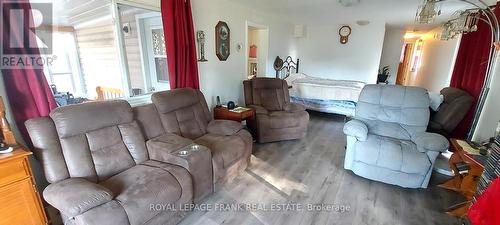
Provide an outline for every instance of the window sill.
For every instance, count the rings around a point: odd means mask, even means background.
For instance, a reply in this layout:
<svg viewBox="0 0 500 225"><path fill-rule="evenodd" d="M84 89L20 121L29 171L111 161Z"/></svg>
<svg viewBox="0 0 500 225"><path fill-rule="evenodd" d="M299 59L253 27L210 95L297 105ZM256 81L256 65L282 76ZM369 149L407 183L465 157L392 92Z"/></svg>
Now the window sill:
<svg viewBox="0 0 500 225"><path fill-rule="evenodd" d="M152 103L151 98L152 93L148 93L150 94L145 94L143 95L126 98L122 98L127 101L128 101L131 106L134 107L144 105L151 103Z"/></svg>

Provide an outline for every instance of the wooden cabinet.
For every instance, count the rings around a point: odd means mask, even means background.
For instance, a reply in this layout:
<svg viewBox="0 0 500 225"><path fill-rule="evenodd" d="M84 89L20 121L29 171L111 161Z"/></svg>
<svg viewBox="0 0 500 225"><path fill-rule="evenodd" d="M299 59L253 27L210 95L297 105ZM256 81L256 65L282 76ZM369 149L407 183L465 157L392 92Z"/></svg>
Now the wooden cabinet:
<svg viewBox="0 0 500 225"><path fill-rule="evenodd" d="M15 224L38 225L47 224L47 219L43 209L41 200L36 188L28 158L32 153L21 147L17 147L12 153L4 154L0 154L0 225L10 225Z"/></svg>

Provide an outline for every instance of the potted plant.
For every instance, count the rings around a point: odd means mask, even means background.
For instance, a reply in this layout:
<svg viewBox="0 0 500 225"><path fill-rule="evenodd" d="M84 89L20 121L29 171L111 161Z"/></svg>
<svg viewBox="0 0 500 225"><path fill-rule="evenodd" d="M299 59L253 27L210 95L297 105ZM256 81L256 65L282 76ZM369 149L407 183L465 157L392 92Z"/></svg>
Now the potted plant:
<svg viewBox="0 0 500 225"><path fill-rule="evenodd" d="M390 76L390 67L387 65L386 64L383 68L379 69L377 83L388 83L388 81L387 81Z"/></svg>

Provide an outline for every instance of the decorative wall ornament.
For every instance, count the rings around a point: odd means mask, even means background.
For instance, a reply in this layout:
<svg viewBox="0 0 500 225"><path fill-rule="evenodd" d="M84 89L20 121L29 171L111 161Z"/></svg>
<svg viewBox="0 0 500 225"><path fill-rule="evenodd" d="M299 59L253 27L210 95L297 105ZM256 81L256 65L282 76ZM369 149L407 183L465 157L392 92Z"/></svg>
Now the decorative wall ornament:
<svg viewBox="0 0 500 225"><path fill-rule="evenodd" d="M216 38L215 36L216 44L215 46L216 50L216 54L220 61L226 61L228 58L230 54L230 30L226 22L220 21L219 21L215 28L215 32Z"/></svg>
<svg viewBox="0 0 500 225"><path fill-rule="evenodd" d="M208 61L205 57L205 32L200 30L196 32L197 41L198 45L199 53L200 56L197 61L200 62L204 62Z"/></svg>
<svg viewBox="0 0 500 225"><path fill-rule="evenodd" d="M239 52L243 49L243 44L241 43L237 43L236 46L236 51Z"/></svg>
<svg viewBox="0 0 500 225"><path fill-rule="evenodd" d="M346 44L348 41L349 36L351 33L351 27L346 25L344 26L343 26L339 29L340 41L341 44Z"/></svg>

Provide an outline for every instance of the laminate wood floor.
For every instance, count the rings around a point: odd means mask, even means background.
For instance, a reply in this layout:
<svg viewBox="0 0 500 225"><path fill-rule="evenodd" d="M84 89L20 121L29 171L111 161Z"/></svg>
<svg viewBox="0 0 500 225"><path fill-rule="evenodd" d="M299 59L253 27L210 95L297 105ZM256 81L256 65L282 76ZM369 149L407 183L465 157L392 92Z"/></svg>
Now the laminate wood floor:
<svg viewBox="0 0 500 225"><path fill-rule="evenodd" d="M310 112L311 117L307 137L301 140L280 142L265 144L255 144L251 164L247 170L230 183L204 201L210 209L200 209L192 212L180 223L184 225L193 224L213 225L218 224L274 224L293 225L305 224L376 225L380 224L395 225L437 225L460 224L458 220L443 213L447 207L463 200L459 195L435 186L447 178L434 174L428 189L406 189L361 178L343 168L346 140L342 130L344 123L344 117L320 113ZM313 204L323 204L323 210L311 210L307 208ZM236 210L227 208L239 206L238 204L254 208L249 210L242 209Z"/></svg>

